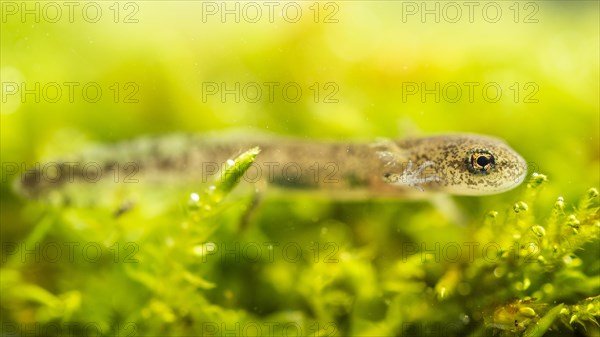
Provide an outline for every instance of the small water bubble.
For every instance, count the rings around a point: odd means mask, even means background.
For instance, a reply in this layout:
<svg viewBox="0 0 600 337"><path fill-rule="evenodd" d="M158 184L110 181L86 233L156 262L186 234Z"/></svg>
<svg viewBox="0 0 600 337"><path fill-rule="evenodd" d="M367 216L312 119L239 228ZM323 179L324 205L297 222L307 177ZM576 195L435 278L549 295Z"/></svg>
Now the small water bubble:
<svg viewBox="0 0 600 337"><path fill-rule="evenodd" d="M328 233L328 229L327 227L323 227L322 229L321 227L321 233L322 235L326 235Z"/></svg>
<svg viewBox="0 0 600 337"><path fill-rule="evenodd" d="M556 210L561 211L564 209L564 198L562 197L558 197L556 203L555 201L554 207Z"/></svg>
<svg viewBox="0 0 600 337"><path fill-rule="evenodd" d="M191 193L190 198L190 200L194 202L198 202L200 199L199 195L196 193Z"/></svg>
<svg viewBox="0 0 600 337"><path fill-rule="evenodd" d="M525 246L523 252L521 255L527 256L531 256L534 254L535 254L540 251L540 249L537 244L536 244L532 242L528 244L527 244L526 248Z"/></svg>
<svg viewBox="0 0 600 337"><path fill-rule="evenodd" d="M533 173L527 185L528 188L533 189L540 187L540 186L548 180L546 176L542 174L534 173Z"/></svg>
<svg viewBox="0 0 600 337"><path fill-rule="evenodd" d="M528 210L528 206L525 202L521 201L518 201L513 207L513 209L515 212L516 213L524 212Z"/></svg>
<svg viewBox="0 0 600 337"><path fill-rule="evenodd" d="M535 225L531 227L531 229L536 236L541 237L545 236L546 233L544 228L542 226L538 225Z"/></svg>
<svg viewBox="0 0 600 337"><path fill-rule="evenodd" d="M487 225L492 225L496 224L498 213L497 211L491 211L486 214L485 223Z"/></svg>
<svg viewBox="0 0 600 337"><path fill-rule="evenodd" d="M490 211L489 213L488 211L487 217L489 218L493 218L493 219L497 218L498 214L498 212L496 211Z"/></svg>
<svg viewBox="0 0 600 337"><path fill-rule="evenodd" d="M576 216L572 214L568 216L567 221L567 225L571 227L576 229L579 228L580 222L576 217Z"/></svg>
<svg viewBox="0 0 600 337"><path fill-rule="evenodd" d="M466 325L468 325L470 322L470 318L467 314L463 313L461 313L459 317L462 323Z"/></svg>

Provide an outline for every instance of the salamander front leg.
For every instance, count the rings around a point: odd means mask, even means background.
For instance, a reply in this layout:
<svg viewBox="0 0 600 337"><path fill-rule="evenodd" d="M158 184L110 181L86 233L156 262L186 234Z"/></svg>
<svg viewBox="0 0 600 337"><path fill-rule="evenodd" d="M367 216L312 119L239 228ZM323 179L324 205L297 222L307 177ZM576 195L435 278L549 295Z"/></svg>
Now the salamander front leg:
<svg viewBox="0 0 600 337"><path fill-rule="evenodd" d="M415 169L414 166L413 161L409 160L405 168L401 174L393 173L386 173L384 176L384 180L388 183L397 186L409 186L414 188L420 191L424 191L423 184L436 181L440 181L442 179L437 175L428 175L424 177L422 176L425 169L435 165L435 163L431 161L425 161Z"/></svg>

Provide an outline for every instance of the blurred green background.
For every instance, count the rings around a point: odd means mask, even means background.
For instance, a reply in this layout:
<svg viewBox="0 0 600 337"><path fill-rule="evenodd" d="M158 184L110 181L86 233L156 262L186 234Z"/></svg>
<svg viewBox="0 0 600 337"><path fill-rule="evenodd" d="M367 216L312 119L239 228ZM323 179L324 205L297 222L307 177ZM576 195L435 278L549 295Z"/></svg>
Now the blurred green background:
<svg viewBox="0 0 600 337"><path fill-rule="evenodd" d="M114 142L139 136L249 128L313 139L359 140L450 132L474 132L502 137L530 163L530 170L549 177L531 212L538 219L544 219L560 195L571 210L587 189L599 186L599 5L594 1L476 2L471 18L465 3L372 1L312 2L217 2L165 1L76 3L71 16L65 3L3 2L1 42L2 109L1 114L3 283L2 320L6 323L94 321L109 329L135 320L138 335L210 334L197 322L297 322L307 331L328 335L327 322L335 322L335 335L400 335L403 322L425 320L433 314L442 322L455 322L461 312L476 324L486 315L472 316L476 304L430 302L428 293L449 267L442 264L427 272L418 267L400 272L424 280L411 296L393 299L384 281L393 273L399 242L430 242L465 239L472 228L480 228L488 210L506 213L525 193L525 186L497 196L453 199L472 227L458 227L427 202L371 201L346 203L320 198L267 199L259 208L245 231L237 228L249 197L240 197L218 215L198 220L184 211L188 191L158 210L142 205L122 218L111 218L111 210L57 208L19 198L11 189L13 174L6 171L5 163L31 164L84 149L92 143ZM314 242L335 242L337 263L278 263L202 264L190 258L188 248L206 242L300 242L307 253ZM96 266L84 263L10 263L5 244L24 240L102 242L138 242L140 263ZM599 286L589 286L593 293L555 296L567 302L598 294ZM200 227L195 238L176 230L190 221ZM239 83L239 103L231 92L222 97L221 83L231 90ZM590 254L590 274L598 274L597 259ZM386 327L386 317L397 317L396 327ZM13 289L28 286L19 296L9 292L7 284ZM97 86L103 91L96 102L90 102ZM422 85L439 93L422 95ZM474 82L472 101L466 83ZM172 237L179 252L164 240ZM409 314L413 310L425 312L423 317ZM271 100L268 83L275 82ZM293 98L298 87L302 90L296 102ZM255 89L260 87L262 96L255 99ZM195 285L190 290L176 282ZM89 85L88 97L81 90ZM495 87L502 91L496 100Z"/></svg>

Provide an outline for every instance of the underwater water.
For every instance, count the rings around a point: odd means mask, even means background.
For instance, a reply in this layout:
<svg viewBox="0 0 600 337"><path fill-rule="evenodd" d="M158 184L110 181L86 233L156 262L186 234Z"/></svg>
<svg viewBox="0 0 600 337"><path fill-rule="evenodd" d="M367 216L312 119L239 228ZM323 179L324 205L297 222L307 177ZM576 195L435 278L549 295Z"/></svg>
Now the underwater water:
<svg viewBox="0 0 600 337"><path fill-rule="evenodd" d="M0 113L1 209L0 321L2 336L600 336L600 85L600 6L594 1L471 1L467 2L359 1L227 1L1 2L0 67L2 98ZM499 142L475 139L459 146L443 134L473 134L494 137ZM202 141L186 141L187 134Z"/></svg>

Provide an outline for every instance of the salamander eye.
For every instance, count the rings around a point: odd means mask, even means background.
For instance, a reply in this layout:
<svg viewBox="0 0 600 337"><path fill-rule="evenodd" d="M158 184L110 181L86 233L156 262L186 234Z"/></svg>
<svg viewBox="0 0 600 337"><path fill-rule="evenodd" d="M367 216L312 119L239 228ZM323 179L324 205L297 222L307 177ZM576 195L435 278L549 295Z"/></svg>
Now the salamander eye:
<svg viewBox="0 0 600 337"><path fill-rule="evenodd" d="M496 159L495 160L495 156L488 151L484 150L476 150L471 153L467 165L470 172L477 174L488 174L494 168Z"/></svg>

